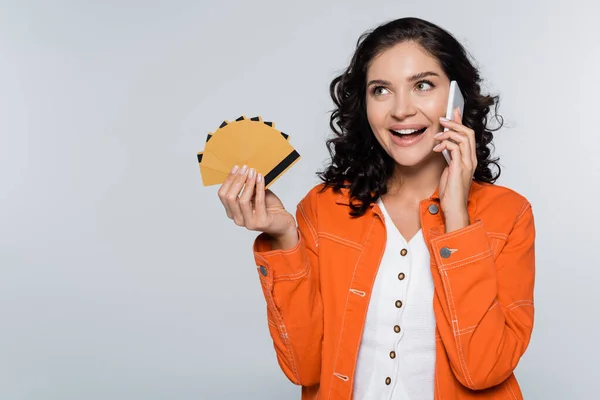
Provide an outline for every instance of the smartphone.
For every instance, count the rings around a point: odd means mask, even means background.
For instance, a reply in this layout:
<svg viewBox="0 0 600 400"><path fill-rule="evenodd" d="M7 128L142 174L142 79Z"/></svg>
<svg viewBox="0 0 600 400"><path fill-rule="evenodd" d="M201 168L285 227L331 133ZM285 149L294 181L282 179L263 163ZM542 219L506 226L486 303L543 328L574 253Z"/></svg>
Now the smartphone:
<svg viewBox="0 0 600 400"><path fill-rule="evenodd" d="M461 115L463 114L464 106L464 98L458 85L456 81L452 80L450 84L449 94L448 98L447 107L445 118L453 120L453 113L455 108L459 107ZM451 159L450 153L446 148L442 152L447 162L450 163ZM448 128L444 128L444 132L448 131Z"/></svg>

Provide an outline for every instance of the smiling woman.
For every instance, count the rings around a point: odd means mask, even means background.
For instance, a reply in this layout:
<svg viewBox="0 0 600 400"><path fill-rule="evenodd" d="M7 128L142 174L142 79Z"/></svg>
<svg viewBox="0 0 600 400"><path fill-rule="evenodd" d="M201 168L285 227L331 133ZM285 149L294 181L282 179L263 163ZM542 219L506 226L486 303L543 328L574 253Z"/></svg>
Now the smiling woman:
<svg viewBox="0 0 600 400"><path fill-rule="evenodd" d="M426 21L406 17L383 25L361 37L349 67L330 84L331 94L336 107L329 122L336 136L327 142L332 161L320 175L324 183L314 187L298 204L295 217L284 208L277 195L265 189L264 178L247 166L232 171L218 193L230 219L251 230L262 232L254 243L254 256L267 308L270 333L282 371L294 383L302 386L302 399L406 400L457 399L523 399L513 372L528 345L533 326L534 248L535 231L532 209L527 199L514 191L493 184L499 174L490 155L491 131L486 127L488 114L498 98L481 94L479 73L469 60L463 47L446 31ZM444 119L451 80L456 80L465 98L464 116L456 109L452 120ZM448 163L441 153L444 149L452 154Z"/></svg>
<svg viewBox="0 0 600 400"><path fill-rule="evenodd" d="M443 129L437 119L445 113L450 80L456 80L465 97L463 125L474 130L475 136L475 148L478 164L474 174L475 179L481 182L494 183L501 173L497 160L490 158L493 132L502 127L502 118L496 113L499 97L482 94L480 86L481 79L479 73L469 59L466 50L451 34L428 22L415 18L404 18L380 26L359 38L357 49L348 68L331 82L330 89L336 108L331 116L330 127L337 135L327 142L332 159L331 164L319 175L326 184L336 189L350 185L350 195L357 201L350 206L356 215L360 215L380 196L387 192L390 181L396 175L398 164L408 167L424 162L433 162L443 166L443 160L432 150L435 145L434 135ZM500 122L493 130L487 126L489 113L495 104L493 116ZM411 135L405 138L406 129L424 129L424 135Z"/></svg>

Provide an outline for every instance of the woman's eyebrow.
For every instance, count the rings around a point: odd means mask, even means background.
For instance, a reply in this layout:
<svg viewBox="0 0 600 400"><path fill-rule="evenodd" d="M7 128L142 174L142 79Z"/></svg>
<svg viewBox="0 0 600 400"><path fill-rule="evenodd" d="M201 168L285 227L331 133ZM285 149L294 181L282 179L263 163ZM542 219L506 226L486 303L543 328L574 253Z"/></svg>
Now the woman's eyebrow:
<svg viewBox="0 0 600 400"><path fill-rule="evenodd" d="M424 78L430 76L434 76L439 77L439 74L436 73L431 71L425 71L427 72L422 72L414 75L409 78L408 79L409 82L413 82Z"/></svg>
<svg viewBox="0 0 600 400"><path fill-rule="evenodd" d="M367 87L371 86L372 85L391 86L392 86L391 82L384 80L376 79L368 82Z"/></svg>
<svg viewBox="0 0 600 400"><path fill-rule="evenodd" d="M434 76L439 77L439 74L432 71L428 71L424 72L421 72L412 76L407 79L410 82L418 81L419 80L429 76ZM367 87L374 85L388 86L392 86L392 83L386 80L376 79L368 82Z"/></svg>

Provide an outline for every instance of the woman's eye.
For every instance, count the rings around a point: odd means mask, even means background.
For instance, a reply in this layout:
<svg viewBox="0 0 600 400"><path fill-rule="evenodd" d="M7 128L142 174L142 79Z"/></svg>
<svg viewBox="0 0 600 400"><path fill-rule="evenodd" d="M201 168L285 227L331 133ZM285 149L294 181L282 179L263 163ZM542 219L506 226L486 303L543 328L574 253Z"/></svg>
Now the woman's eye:
<svg viewBox="0 0 600 400"><path fill-rule="evenodd" d="M386 91L388 90L384 87L380 86L376 87L372 90L373 94L377 96L380 95L385 94L381 91Z"/></svg>
<svg viewBox="0 0 600 400"><path fill-rule="evenodd" d="M434 86L431 82L421 81L423 82L419 82L417 85L418 90L422 91L426 91L431 90Z"/></svg>

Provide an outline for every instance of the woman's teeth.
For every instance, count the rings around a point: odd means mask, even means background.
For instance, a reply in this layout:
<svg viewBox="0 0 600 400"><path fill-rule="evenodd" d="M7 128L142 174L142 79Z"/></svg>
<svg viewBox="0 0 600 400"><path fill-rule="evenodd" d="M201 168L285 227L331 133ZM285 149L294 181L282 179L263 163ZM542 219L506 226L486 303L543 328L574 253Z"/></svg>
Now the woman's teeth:
<svg viewBox="0 0 600 400"><path fill-rule="evenodd" d="M417 133L423 133L426 129L427 128L423 128L418 130L414 129L410 129L394 130L389 130L396 135L409 135Z"/></svg>

